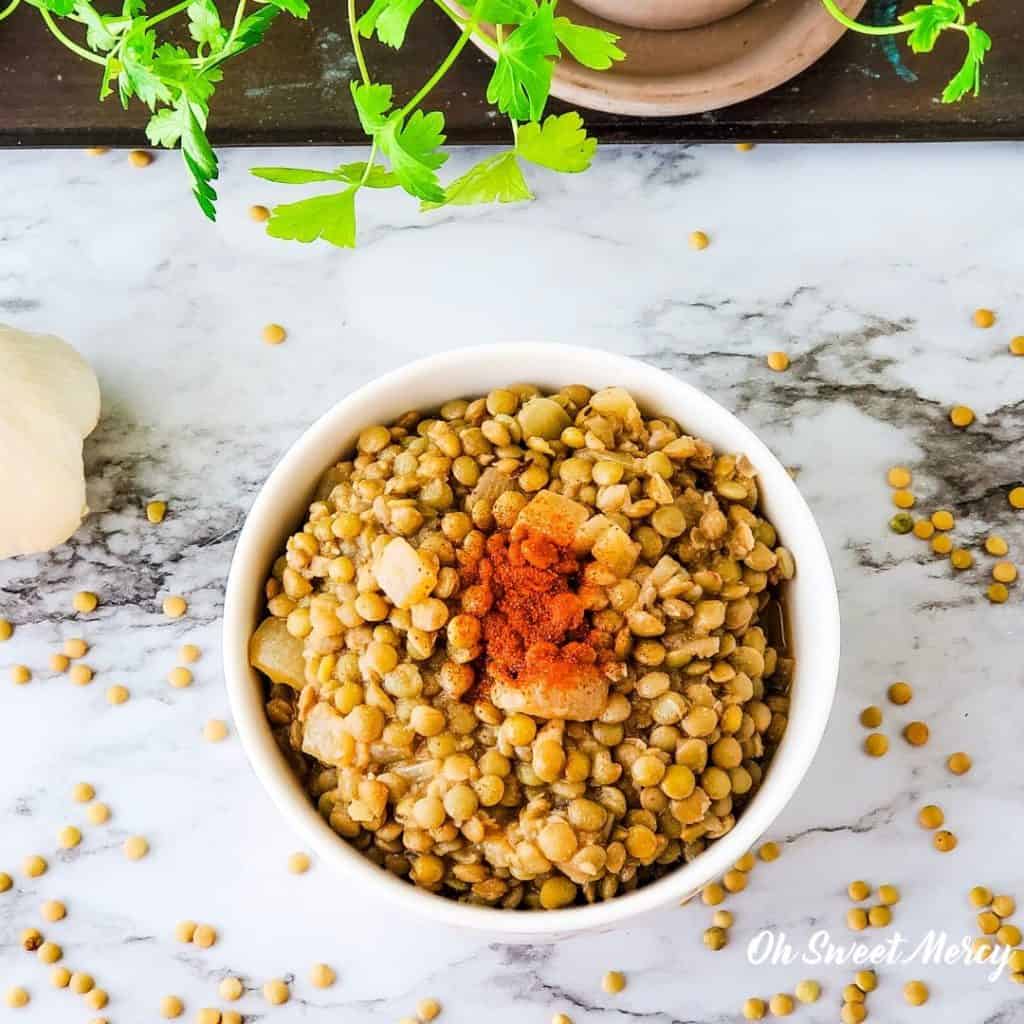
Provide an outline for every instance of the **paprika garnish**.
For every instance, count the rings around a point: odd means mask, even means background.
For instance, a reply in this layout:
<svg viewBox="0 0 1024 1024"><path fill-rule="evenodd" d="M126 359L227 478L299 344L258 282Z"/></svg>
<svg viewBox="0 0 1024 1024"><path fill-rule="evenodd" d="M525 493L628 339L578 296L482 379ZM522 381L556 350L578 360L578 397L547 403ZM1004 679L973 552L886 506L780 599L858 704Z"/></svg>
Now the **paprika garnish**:
<svg viewBox="0 0 1024 1024"><path fill-rule="evenodd" d="M570 688L596 673L597 652L586 640L583 604L573 589L581 569L578 560L568 548L556 544L550 537L523 528L521 524L510 533L502 530L488 538L483 557L464 572L472 581L464 592L463 610L481 619L484 642L484 681L497 681L513 687L542 675L549 686Z"/></svg>

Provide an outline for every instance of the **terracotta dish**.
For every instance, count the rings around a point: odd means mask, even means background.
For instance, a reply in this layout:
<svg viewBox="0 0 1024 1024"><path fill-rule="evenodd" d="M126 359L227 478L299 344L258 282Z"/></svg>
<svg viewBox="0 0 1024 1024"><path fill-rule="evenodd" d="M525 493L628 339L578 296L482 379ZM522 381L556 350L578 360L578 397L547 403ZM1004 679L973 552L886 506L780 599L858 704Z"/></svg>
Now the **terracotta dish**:
<svg viewBox="0 0 1024 1024"><path fill-rule="evenodd" d="M618 34L627 59L606 71L592 71L565 57L556 65L551 94L576 106L613 113L653 117L696 114L732 105L769 91L803 71L830 49L845 31L816 0L758 0L732 16L699 27L673 30L638 29L597 16L571 0L561 0L557 11L575 21L601 27ZM866 0L840 0L840 6L853 18L861 11ZM596 0L613 5L621 0ZM596 7L595 0L586 0L587 6Z"/></svg>
<svg viewBox="0 0 1024 1024"><path fill-rule="evenodd" d="M689 28L706 25L739 12L749 6L754 0L583 0L579 6L596 15L618 24L643 29L667 30Z"/></svg>

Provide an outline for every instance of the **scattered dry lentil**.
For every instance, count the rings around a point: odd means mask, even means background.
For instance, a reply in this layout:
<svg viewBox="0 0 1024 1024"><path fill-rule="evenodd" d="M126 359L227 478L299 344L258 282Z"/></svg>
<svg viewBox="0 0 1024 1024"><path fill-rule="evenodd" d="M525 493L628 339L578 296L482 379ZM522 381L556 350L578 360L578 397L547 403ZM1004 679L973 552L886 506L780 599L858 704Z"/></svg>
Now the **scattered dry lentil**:
<svg viewBox="0 0 1024 1024"><path fill-rule="evenodd" d="M55 652L50 655L49 662L50 669L55 673L65 673L68 669L70 664L70 660L64 653Z"/></svg>
<svg viewBox="0 0 1024 1024"><path fill-rule="evenodd" d="M750 152L755 148L755 144L751 142L737 142L734 147L738 152Z"/></svg>
<svg viewBox="0 0 1024 1024"><path fill-rule="evenodd" d="M190 686L193 681L193 675L190 670L182 666L177 666L168 673L167 679L171 686L175 688L184 688Z"/></svg>
<svg viewBox="0 0 1024 1024"><path fill-rule="evenodd" d="M868 919L871 926L876 927L886 927L892 922L892 912L888 906L879 905L871 908L868 913Z"/></svg>
<svg viewBox="0 0 1024 1024"><path fill-rule="evenodd" d="M238 1011L226 1010L221 1013L221 1024L243 1024L243 1017Z"/></svg>
<svg viewBox="0 0 1024 1024"><path fill-rule="evenodd" d="M26 928L20 933L19 940L22 947L26 952L33 952L39 949L43 942L43 936L36 928Z"/></svg>
<svg viewBox="0 0 1024 1024"><path fill-rule="evenodd" d="M804 1004L811 1004L816 1002L820 998L821 992L821 988L820 983L815 980L802 980L795 986L795 995L797 1000Z"/></svg>
<svg viewBox="0 0 1024 1024"><path fill-rule="evenodd" d="M36 855L32 855L25 858L22 867L23 874L27 877L38 877L46 873L48 866L47 862L43 857Z"/></svg>
<svg viewBox="0 0 1024 1024"><path fill-rule="evenodd" d="M745 1020L760 1020L764 1018L767 1012L767 1005L763 999L752 997L745 1000L742 1010Z"/></svg>
<svg viewBox="0 0 1024 1024"><path fill-rule="evenodd" d="M996 314L991 309L980 307L975 310L972 317L975 325L980 328L986 329L992 327L996 321Z"/></svg>
<svg viewBox="0 0 1024 1024"><path fill-rule="evenodd" d="M93 681L94 673L91 668L83 663L76 663L70 667L68 675L70 679L75 685L82 686L88 685Z"/></svg>
<svg viewBox="0 0 1024 1024"><path fill-rule="evenodd" d="M182 1001L179 997L171 995L163 997L160 1006L160 1013L163 1018L168 1019L174 1019L180 1017L184 1011L184 1005Z"/></svg>
<svg viewBox="0 0 1024 1024"><path fill-rule="evenodd" d="M767 357L767 364L770 369L776 372L784 372L790 367L790 360L788 354L783 351L771 351Z"/></svg>
<svg viewBox="0 0 1024 1024"><path fill-rule="evenodd" d="M431 1021L438 1017L441 1011L441 1006L438 1000L431 998L427 998L420 1000L417 1004L417 1015L421 1021Z"/></svg>
<svg viewBox="0 0 1024 1024"><path fill-rule="evenodd" d="M103 988L94 988L86 994L85 999L86 1004L92 1009L99 1010L103 1009L109 1002L109 995Z"/></svg>
<svg viewBox="0 0 1024 1024"><path fill-rule="evenodd" d="M0 894L9 891L13 886L13 880L10 875L4 872L0 872Z"/></svg>
<svg viewBox="0 0 1024 1024"><path fill-rule="evenodd" d="M981 886L974 886L969 893L969 900L974 907L979 908L989 906L993 900L993 894L989 888Z"/></svg>
<svg viewBox="0 0 1024 1024"><path fill-rule="evenodd" d="M868 912L861 907L854 907L849 909L846 914L846 921L847 927L854 931L859 931L863 930L868 926L869 920Z"/></svg>
<svg viewBox="0 0 1024 1024"><path fill-rule="evenodd" d="M863 1003L865 999L864 991L855 984L847 984L842 991L842 997L845 1003Z"/></svg>
<svg viewBox="0 0 1024 1024"><path fill-rule="evenodd" d="M183 644L179 651L179 660L186 663L193 663L199 660L201 656L201 649L197 646L193 644Z"/></svg>
<svg viewBox="0 0 1024 1024"><path fill-rule="evenodd" d="M708 948L714 951L720 950L726 946L729 938L726 930L720 927L712 926L705 930L702 937L703 944Z"/></svg>
<svg viewBox="0 0 1024 1024"><path fill-rule="evenodd" d="M952 530L955 525L955 520L953 514L947 510L941 509L932 513L930 518L933 525L937 530L946 531Z"/></svg>
<svg viewBox="0 0 1024 1024"><path fill-rule="evenodd" d="M50 982L53 987L62 989L68 987L71 977L71 973L69 969L63 966L54 966L50 974Z"/></svg>
<svg viewBox="0 0 1024 1024"><path fill-rule="evenodd" d="M781 853L781 849L779 844L770 841L763 844L758 851L759 858L764 862L771 862L777 860Z"/></svg>
<svg viewBox="0 0 1024 1024"><path fill-rule="evenodd" d="M81 831L75 826L66 826L58 832L58 843L61 848L66 849L70 849L78 846L82 839Z"/></svg>
<svg viewBox="0 0 1024 1024"><path fill-rule="evenodd" d="M89 992L96 986L93 977L87 973L77 971L72 973L69 984L71 991L79 995L84 995Z"/></svg>
<svg viewBox="0 0 1024 1024"><path fill-rule="evenodd" d="M856 880L848 884L847 891L849 899L856 902L865 900L871 895L871 887L864 881L860 880Z"/></svg>
<svg viewBox="0 0 1024 1024"><path fill-rule="evenodd" d="M63 949L57 944L50 941L44 941L37 951L37 956L42 963L49 965L54 964L63 958Z"/></svg>
<svg viewBox="0 0 1024 1024"><path fill-rule="evenodd" d="M726 897L725 889L719 884L714 882L708 884L702 891L702 900L705 905L712 906L716 906L724 901Z"/></svg>
<svg viewBox="0 0 1024 1024"><path fill-rule="evenodd" d="M206 924L199 924L194 928L193 943L201 948L211 948L216 942L218 937L216 930L213 926Z"/></svg>
<svg viewBox="0 0 1024 1024"><path fill-rule="evenodd" d="M1009 599L1009 591L1005 585L999 582L990 584L986 591L986 596L991 603L999 604L1004 603Z"/></svg>
<svg viewBox="0 0 1024 1024"><path fill-rule="evenodd" d="M929 994L928 988L924 982L918 980L914 980L906 983L903 990L905 1000L909 1005L916 1006L922 1005L928 1000Z"/></svg>
<svg viewBox="0 0 1024 1024"><path fill-rule="evenodd" d="M783 993L777 993L770 998L769 1003L769 1008L774 1017L783 1017L792 1014L794 1007L794 1000L789 994Z"/></svg>
<svg viewBox="0 0 1024 1024"><path fill-rule="evenodd" d="M912 481L912 474L911 470L903 466L896 465L890 468L887 472L886 478L888 485L896 489L903 489L909 487Z"/></svg>
<svg viewBox="0 0 1024 1024"><path fill-rule="evenodd" d="M221 1024L221 1014L218 1009L208 1007L199 1009L196 1018L196 1024Z"/></svg>
<svg viewBox="0 0 1024 1024"><path fill-rule="evenodd" d="M896 507L906 510L914 507L917 498L910 491L903 489L893 491L892 500Z"/></svg>
<svg viewBox="0 0 1024 1024"><path fill-rule="evenodd" d="M1002 561L996 563L992 568L992 576L994 580L1000 583L1007 584L1014 582L1018 575L1016 566L1012 562Z"/></svg>
<svg viewBox="0 0 1024 1024"><path fill-rule="evenodd" d="M11 681L17 685L24 685L30 682L32 678L31 670L25 665L18 664L11 667L10 672Z"/></svg>
<svg viewBox="0 0 1024 1024"><path fill-rule="evenodd" d="M990 535L984 542L985 549L988 554L997 557L1005 556L1008 552L1009 548L1005 539L998 535Z"/></svg>
<svg viewBox="0 0 1024 1024"><path fill-rule="evenodd" d="M11 622L5 619L0 619L0 642L4 642L10 639L14 632L14 628Z"/></svg>
<svg viewBox="0 0 1024 1024"><path fill-rule="evenodd" d="M123 843L123 850L124 854L129 860L136 861L141 859L147 855L149 851L148 841L143 836L131 836Z"/></svg>
<svg viewBox="0 0 1024 1024"><path fill-rule="evenodd" d="M878 733L871 733L864 740L864 748L865 752L874 757L879 757L883 756L887 753L889 746L888 738L884 734Z"/></svg>
<svg viewBox="0 0 1024 1024"><path fill-rule="evenodd" d="M914 528L914 521L912 516L907 512L899 512L891 517L889 521L889 526L892 531L899 535L904 535L910 533Z"/></svg>
<svg viewBox="0 0 1024 1024"><path fill-rule="evenodd" d="M285 341L287 333L284 327L279 324L273 323L265 325L262 331L262 338L265 343L272 345L278 345Z"/></svg>
<svg viewBox="0 0 1024 1024"><path fill-rule="evenodd" d="M217 743L222 741L228 736L228 728L225 721L218 719L210 719L205 723L203 731L204 738L209 742Z"/></svg>
<svg viewBox="0 0 1024 1024"><path fill-rule="evenodd" d="M973 564L973 557L970 552L965 549L959 548L952 551L950 557L951 564L954 569L960 571L970 568Z"/></svg>
<svg viewBox="0 0 1024 1024"><path fill-rule="evenodd" d="M752 851L748 851L735 862L734 867L736 870L748 873L753 870L756 865L756 857Z"/></svg>
<svg viewBox="0 0 1024 1024"><path fill-rule="evenodd" d="M1011 339L1008 347L1011 354L1018 356L1024 355L1024 336L1016 336Z"/></svg>
<svg viewBox="0 0 1024 1024"><path fill-rule="evenodd" d="M996 937L999 942L1005 946L1012 947L1018 946L1022 939L1022 935L1021 931L1016 925L1003 923L996 933Z"/></svg>
<svg viewBox="0 0 1024 1024"><path fill-rule="evenodd" d="M129 164L137 168L145 168L151 165L155 159L152 153L144 150L131 150L128 155Z"/></svg>
<svg viewBox="0 0 1024 1024"><path fill-rule="evenodd" d="M974 422L975 418L975 413L970 407L963 405L956 405L950 410L949 417L952 424L956 427L961 428L965 428Z"/></svg>
<svg viewBox="0 0 1024 1024"><path fill-rule="evenodd" d="M167 505L164 501L157 500L148 502L145 510L147 519L151 524L157 524L162 523L166 515Z"/></svg>
<svg viewBox="0 0 1024 1024"><path fill-rule="evenodd" d="M697 230L690 233L688 241L691 248L695 250L702 250L707 248L710 242L708 235L705 232Z"/></svg>
<svg viewBox="0 0 1024 1024"><path fill-rule="evenodd" d="M94 611L98 604L98 597L94 592L82 591L76 593L73 597L72 603L75 611L83 613L90 613Z"/></svg>
<svg viewBox="0 0 1024 1024"><path fill-rule="evenodd" d="M936 850L940 852L951 852L957 845L958 840L953 832L946 830L940 830L933 835L933 844Z"/></svg>
<svg viewBox="0 0 1024 1024"><path fill-rule="evenodd" d="M1010 490L1008 494L1008 500L1011 506L1016 509L1024 509L1024 486L1018 486Z"/></svg>
<svg viewBox="0 0 1024 1024"><path fill-rule="evenodd" d="M866 1019L867 1015L866 1008L863 1003L857 1002L852 1003L848 1002L843 1004L840 1011L840 1018L841 1024L860 1024Z"/></svg>
<svg viewBox="0 0 1024 1024"><path fill-rule="evenodd" d="M919 824L924 828L929 830L939 828L944 822L944 814L940 807L936 805L926 805L919 810L918 819Z"/></svg>
<svg viewBox="0 0 1024 1024"><path fill-rule="evenodd" d="M90 783L82 782L75 785L72 791L72 799L78 803L87 803L93 799L95 795L95 789Z"/></svg>
<svg viewBox="0 0 1024 1024"><path fill-rule="evenodd" d="M294 874L303 874L307 872L311 865L311 860L307 853L299 851L290 855L288 859L288 870Z"/></svg>
<svg viewBox="0 0 1024 1024"><path fill-rule="evenodd" d="M733 869L727 872L723 877L722 881L725 889L731 893L737 893L743 891L746 887L748 881L746 874L742 871Z"/></svg>
<svg viewBox="0 0 1024 1024"><path fill-rule="evenodd" d="M218 986L218 993L222 999L229 1001L236 1001L241 998L244 993L244 986L240 978L229 976L222 979Z"/></svg>
<svg viewBox="0 0 1024 1024"><path fill-rule="evenodd" d="M878 887L877 894L879 903L886 906L892 906L898 904L900 900L900 893L898 888L891 884L883 884Z"/></svg>
<svg viewBox="0 0 1024 1024"><path fill-rule="evenodd" d="M965 752L954 752L947 760L947 767L950 772L956 775L962 775L967 773L972 767L972 758Z"/></svg>
<svg viewBox="0 0 1024 1024"><path fill-rule="evenodd" d="M911 701L913 694L912 688L909 683L902 681L898 681L893 683L888 687L887 694L889 701L894 704L902 706L907 704Z"/></svg>
<svg viewBox="0 0 1024 1024"><path fill-rule="evenodd" d="M262 989L264 997L269 1004L274 1005L281 1005L287 1002L290 997L290 992L287 983L281 979L271 979L264 984Z"/></svg>
<svg viewBox="0 0 1024 1024"><path fill-rule="evenodd" d="M913 533L919 539L927 540L931 539L935 532L935 528L930 519L922 519L917 520L914 524Z"/></svg>
<svg viewBox="0 0 1024 1024"><path fill-rule="evenodd" d="M992 911L1001 918L1005 919L1009 917L1015 912L1016 904L1014 897L1007 895L998 895L993 898L991 902Z"/></svg>
<svg viewBox="0 0 1024 1024"><path fill-rule="evenodd" d="M197 925L195 921L185 920L176 924L174 931L174 936L177 941L183 943L191 943L197 930Z"/></svg>
<svg viewBox="0 0 1024 1024"><path fill-rule="evenodd" d="M264 205L254 204L249 207L248 212L250 219L256 222L263 223L270 219L270 209Z"/></svg>
<svg viewBox="0 0 1024 1024"><path fill-rule="evenodd" d="M106 694L106 699L109 705L118 705L126 703L130 697L130 691L124 686L120 684L115 684L107 689Z"/></svg>
<svg viewBox="0 0 1024 1024"><path fill-rule="evenodd" d="M91 824L98 825L104 824L109 820L111 812L108 806L104 803L98 801L89 805L86 811L87 818Z"/></svg>
<svg viewBox="0 0 1024 1024"><path fill-rule="evenodd" d="M64 641L63 652L71 659L75 659L83 657L89 650L89 645L83 638L70 638Z"/></svg>
<svg viewBox="0 0 1024 1024"><path fill-rule="evenodd" d="M934 536L931 542L931 546L934 553L944 556L950 554L953 548L953 541L951 537L945 534L939 534Z"/></svg>
<svg viewBox="0 0 1024 1024"><path fill-rule="evenodd" d="M877 706L872 705L864 708L861 712L859 718L860 724L866 728L874 729L881 725L883 718L881 709Z"/></svg>
<svg viewBox="0 0 1024 1024"><path fill-rule="evenodd" d="M336 980L336 973L328 964L318 963L311 968L310 977L311 983L318 988L327 988L333 985Z"/></svg>
<svg viewBox="0 0 1024 1024"><path fill-rule="evenodd" d="M715 911L712 917L712 924L718 928L727 929L733 926L734 920L734 916L730 911L723 909Z"/></svg>
<svg viewBox="0 0 1024 1024"><path fill-rule="evenodd" d="M914 746L923 746L928 742L930 731L926 723L919 721L914 721L907 724L903 729L902 734L905 740L910 744Z"/></svg>
<svg viewBox="0 0 1024 1024"><path fill-rule="evenodd" d="M57 900L48 900L41 905L40 912L44 920L51 923L61 920L66 917L66 908L65 904Z"/></svg>
<svg viewBox="0 0 1024 1024"><path fill-rule="evenodd" d="M6 1005L10 1008L22 1008L30 1003L30 996L28 991L24 988L20 986L14 986L7 989L5 996Z"/></svg>
<svg viewBox="0 0 1024 1024"><path fill-rule="evenodd" d="M626 986L626 977L621 971L607 971L602 978L601 986L603 991L609 994L617 994L624 990Z"/></svg>
<svg viewBox="0 0 1024 1024"><path fill-rule="evenodd" d="M876 972L871 969L867 969L858 972L855 976L854 982L860 990L865 993L873 991L877 988L878 981Z"/></svg>
<svg viewBox="0 0 1024 1024"><path fill-rule="evenodd" d="M187 601L181 595L169 595L163 599L162 606L163 614L170 618L175 619L184 616L188 609Z"/></svg>

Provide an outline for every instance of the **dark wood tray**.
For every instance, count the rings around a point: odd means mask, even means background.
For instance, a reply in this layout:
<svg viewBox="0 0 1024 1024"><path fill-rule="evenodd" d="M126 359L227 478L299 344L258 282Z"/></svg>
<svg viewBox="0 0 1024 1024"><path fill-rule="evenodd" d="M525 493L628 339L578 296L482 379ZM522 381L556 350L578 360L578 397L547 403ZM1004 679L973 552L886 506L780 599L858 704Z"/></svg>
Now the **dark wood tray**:
<svg viewBox="0 0 1024 1024"><path fill-rule="evenodd" d="M971 8L993 39L980 98L945 107L935 98L962 59L962 39L948 32L933 54L915 58L903 45L849 33L813 68L765 96L721 111L696 116L646 120L594 112L586 118L591 129L604 141L631 142L742 140L831 141L1024 139L1024 0L1003 0ZM262 45L229 65L214 101L211 136L220 145L362 143L364 138L354 114L346 84L352 59L340 0L313 0L308 23L281 16ZM36 11L24 5L0 25L0 146L142 145L146 112L138 103L125 113L114 96L98 104L99 69L74 56L49 36ZM433 102L446 113L450 142L464 144L501 142L508 133L500 121L489 117L484 95L492 65L483 55L468 47L455 70L435 90ZM373 47L370 60L402 92L413 92L442 57L454 36L440 11L425 7L416 15L415 30L399 55ZM864 20L888 21L883 8L903 9L891 0L873 0Z"/></svg>

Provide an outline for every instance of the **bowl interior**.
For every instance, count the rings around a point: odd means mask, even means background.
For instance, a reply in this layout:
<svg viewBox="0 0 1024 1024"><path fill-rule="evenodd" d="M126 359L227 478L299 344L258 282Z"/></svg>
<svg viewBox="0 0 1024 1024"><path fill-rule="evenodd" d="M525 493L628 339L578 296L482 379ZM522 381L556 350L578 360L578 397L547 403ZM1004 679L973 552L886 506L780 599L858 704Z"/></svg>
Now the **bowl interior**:
<svg viewBox="0 0 1024 1024"><path fill-rule="evenodd" d="M753 433L709 397L679 379L635 360L597 350L524 342L453 351L419 361L376 380L343 399L304 434L278 464L255 500L239 539L228 580L224 621L225 675L236 725L252 766L279 809L317 853L356 881L375 885L405 906L451 924L481 928L508 935L537 936L570 933L601 926L695 893L750 848L781 811L808 768L826 726L834 692L839 656L838 602L827 551L809 509L785 469ZM796 662L789 725L760 789L741 814L733 830L689 864L636 891L597 905L541 913L494 910L466 905L421 890L379 869L337 836L320 817L275 744L263 712L263 678L248 665L248 639L262 615L264 583L287 538L303 520L312 493L323 471L351 449L360 431L370 424L392 421L411 408L426 412L453 398L477 396L499 386L525 380L551 390L575 382L595 388L616 384L630 390L648 414L658 412L678 420L684 429L711 442L718 451L744 452L758 469L764 509L797 562L797 574L785 593L790 651Z"/></svg>

